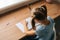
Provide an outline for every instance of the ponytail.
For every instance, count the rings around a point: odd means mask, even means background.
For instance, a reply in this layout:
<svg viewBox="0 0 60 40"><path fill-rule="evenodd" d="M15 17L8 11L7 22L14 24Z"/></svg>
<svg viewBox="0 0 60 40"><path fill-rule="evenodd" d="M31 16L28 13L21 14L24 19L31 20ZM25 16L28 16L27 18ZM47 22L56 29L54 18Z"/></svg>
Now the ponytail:
<svg viewBox="0 0 60 40"><path fill-rule="evenodd" d="M42 6L41 7L42 10L41 10L47 18L47 7L44 5Z"/></svg>

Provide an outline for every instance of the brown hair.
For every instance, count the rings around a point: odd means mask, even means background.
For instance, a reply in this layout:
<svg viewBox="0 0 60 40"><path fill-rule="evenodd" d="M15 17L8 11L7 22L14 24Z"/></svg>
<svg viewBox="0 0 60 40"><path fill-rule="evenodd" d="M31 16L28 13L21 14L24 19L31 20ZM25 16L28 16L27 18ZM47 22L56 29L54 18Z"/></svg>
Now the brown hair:
<svg viewBox="0 0 60 40"><path fill-rule="evenodd" d="M39 8L34 9L36 10L33 14L35 15L32 20L32 26L34 29L35 25L34 19L41 20L43 20L47 18L47 9L45 5L44 5Z"/></svg>

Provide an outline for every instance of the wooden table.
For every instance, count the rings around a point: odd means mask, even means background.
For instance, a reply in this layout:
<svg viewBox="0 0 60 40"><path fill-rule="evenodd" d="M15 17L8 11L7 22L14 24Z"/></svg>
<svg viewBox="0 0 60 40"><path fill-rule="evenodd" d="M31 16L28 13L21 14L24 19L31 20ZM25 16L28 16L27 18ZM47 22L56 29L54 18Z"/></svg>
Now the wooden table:
<svg viewBox="0 0 60 40"><path fill-rule="evenodd" d="M12 12L8 12L7 15L5 15L1 17L0 18L0 40L17 40L25 36L25 34L20 31L16 26L15 24L22 21L23 20L30 16L30 9L29 11L28 7L24 7L26 8L16 10ZM48 15L52 17L53 18L55 18L60 15L60 13L59 15L60 11L57 10L60 10L59 6L60 8L60 6L55 4L49 4L44 2L40 2L38 3L37 3L33 5L31 5L31 8L39 7L41 3L42 6L42 4L46 4L48 9ZM57 15L57 13L58 13L58 14Z"/></svg>

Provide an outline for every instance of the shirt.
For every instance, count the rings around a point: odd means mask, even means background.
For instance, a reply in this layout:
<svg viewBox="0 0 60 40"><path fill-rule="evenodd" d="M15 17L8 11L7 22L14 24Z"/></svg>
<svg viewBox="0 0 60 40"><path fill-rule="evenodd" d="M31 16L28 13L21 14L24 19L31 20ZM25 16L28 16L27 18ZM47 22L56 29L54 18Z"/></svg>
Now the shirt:
<svg viewBox="0 0 60 40"><path fill-rule="evenodd" d="M35 34L37 35L35 38L35 39L38 38L38 40L49 40L51 37L53 33L53 29L54 21L49 15L47 18L48 21L49 19L50 23L49 25L41 25L41 24L38 26L36 26Z"/></svg>

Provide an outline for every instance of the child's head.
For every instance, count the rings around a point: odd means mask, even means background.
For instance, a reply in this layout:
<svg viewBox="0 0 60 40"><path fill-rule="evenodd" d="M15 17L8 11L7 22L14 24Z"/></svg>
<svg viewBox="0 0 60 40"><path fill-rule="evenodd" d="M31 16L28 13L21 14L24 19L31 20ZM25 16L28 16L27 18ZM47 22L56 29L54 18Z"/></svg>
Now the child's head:
<svg viewBox="0 0 60 40"><path fill-rule="evenodd" d="M32 20L32 24L34 24L33 20L35 20L35 19L39 21L42 21L46 19L47 17L47 9L45 5L41 6L40 8L36 8L33 12L33 16L34 16Z"/></svg>
<svg viewBox="0 0 60 40"><path fill-rule="evenodd" d="M39 20L43 20L47 18L47 9L45 5L41 6L40 8L36 8L33 13L34 18L33 16L33 18Z"/></svg>

